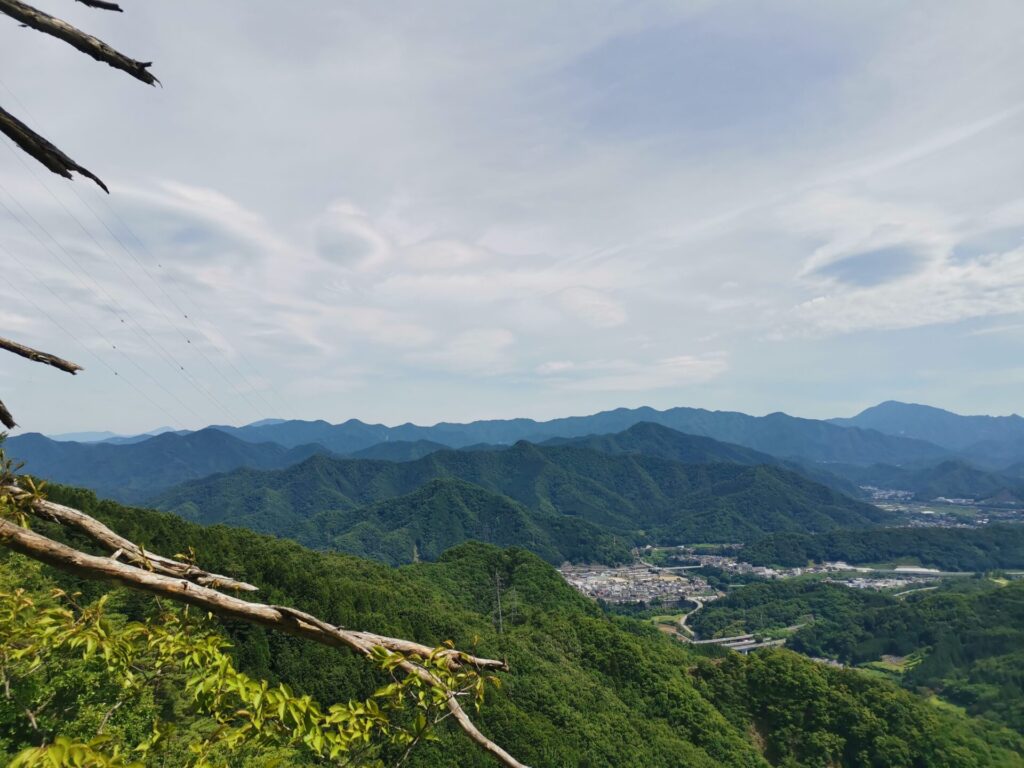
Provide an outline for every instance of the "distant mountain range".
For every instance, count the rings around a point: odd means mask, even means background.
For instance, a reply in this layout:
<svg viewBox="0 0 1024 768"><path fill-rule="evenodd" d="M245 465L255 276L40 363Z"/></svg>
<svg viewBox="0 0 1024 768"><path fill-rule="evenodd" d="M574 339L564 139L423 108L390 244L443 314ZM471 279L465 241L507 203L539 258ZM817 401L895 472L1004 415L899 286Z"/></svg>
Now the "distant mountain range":
<svg viewBox="0 0 1024 768"><path fill-rule="evenodd" d="M1024 459L1024 418L1018 415L1004 416L965 416L929 406L888 401L867 409L853 418L833 419L829 422L840 426L874 430L889 435L923 440L960 454L977 462L985 462L1001 468L1012 462Z"/></svg>
<svg viewBox="0 0 1024 768"><path fill-rule="evenodd" d="M818 421L778 413L758 418L741 413L682 408L660 411L650 408L624 409L542 422L526 419L479 421L466 424L442 423L427 427L407 424L392 428L353 420L334 425L324 421L265 420L242 427L215 426L193 433L164 433L156 444L152 435L118 436L101 441L74 443L61 436L63 449L48 445L40 435L23 435L8 439L9 452L29 462L29 470L64 481L81 484L123 501L137 502L183 481L241 467L283 468L316 453L393 461L413 461L443 449L490 450L520 441L555 444L575 441L599 451L615 453L640 452L685 463L724 461L787 467L848 494L858 495L857 485L895 486L927 498L929 494L984 499L1003 493L1009 499L1024 497L1018 490L1024 477L1024 420L1019 417L962 416L926 406L889 402L870 408L853 418ZM654 435L644 435L642 450L631 442L639 437L625 432L638 424L659 425L690 435L687 445L658 445ZM239 444L213 440L213 431L230 436ZM114 446L140 446L139 451L108 452Z"/></svg>
<svg viewBox="0 0 1024 768"><path fill-rule="evenodd" d="M522 440L537 443L554 438L572 438L621 432L641 422L655 423L689 434L731 443L775 456L813 462L876 463L900 464L949 457L948 450L921 440L889 435L873 430L841 427L827 422L797 418L780 413L757 417L740 413L681 408L660 411L650 408L614 410L584 417L572 417L543 422L526 419L479 421L466 424L442 423L428 427L407 424L395 427L367 424L354 419L334 426L325 421L287 421L237 427L214 427L248 442L275 442L288 448L316 442L335 453L347 455L381 443L394 441L413 442L426 440L453 448L462 448L476 444L509 445Z"/></svg>
<svg viewBox="0 0 1024 768"><path fill-rule="evenodd" d="M286 447L272 443L251 443L239 440L217 429L210 428L182 435L169 432L138 441L93 443L60 442L32 433L10 438L4 444L9 455L25 463L24 471L49 480L88 488L103 496L130 503L142 503L159 491L183 482L242 467L269 469L290 466L325 450L321 445Z"/></svg>

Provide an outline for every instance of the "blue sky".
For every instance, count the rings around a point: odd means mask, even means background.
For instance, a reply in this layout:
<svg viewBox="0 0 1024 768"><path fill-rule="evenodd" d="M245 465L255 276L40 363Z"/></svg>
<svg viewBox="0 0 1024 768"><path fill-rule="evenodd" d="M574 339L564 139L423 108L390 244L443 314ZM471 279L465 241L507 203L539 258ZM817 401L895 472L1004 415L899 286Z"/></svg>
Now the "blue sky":
<svg viewBox="0 0 1024 768"><path fill-rule="evenodd" d="M1024 82L1018 62L1024 10L1019 2L529 2L345 3L310 0L288 6L256 0L126 2L123 16L61 5L68 18L139 58L151 59L165 87L152 90L11 22L0 23L0 101L110 183L109 200L83 181L68 184L0 150L0 270L20 276L16 290L4 284L0 320L5 334L78 360L88 369L75 379L10 358L0 366L0 394L27 430L52 432L247 422L268 416L403 422L578 414L624 405L691 406L813 416L848 415L883 399L903 399L974 413L1020 412L1024 375Z"/></svg>

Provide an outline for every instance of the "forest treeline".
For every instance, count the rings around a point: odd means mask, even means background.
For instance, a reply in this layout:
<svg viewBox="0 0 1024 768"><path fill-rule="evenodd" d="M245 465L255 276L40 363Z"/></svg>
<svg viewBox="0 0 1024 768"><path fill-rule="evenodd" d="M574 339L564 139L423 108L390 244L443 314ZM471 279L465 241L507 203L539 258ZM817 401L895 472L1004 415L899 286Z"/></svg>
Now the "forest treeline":
<svg viewBox="0 0 1024 768"><path fill-rule="evenodd" d="M978 528L883 528L838 530L817 534L769 535L751 543L741 551L741 559L756 565L775 565L787 567L801 567L809 562L844 561L851 564L907 561L946 571L973 572L1024 567L1024 525L1002 525L996 524Z"/></svg>
<svg viewBox="0 0 1024 768"><path fill-rule="evenodd" d="M297 544L238 529L194 526L172 515L124 507L78 490L53 486L50 498L79 508L157 552L193 551L202 565L258 584L262 600L296 605L330 621L435 644L447 639L490 656L507 657L512 671L504 675L501 689L489 693L478 722L489 735L531 765L758 766L774 765L1023 766L1024 741L1008 731L933 706L890 683L823 666L786 650L727 661L708 659L641 622L605 615L597 605L574 592L553 568L525 550L466 543L441 555L437 562L394 568L344 555L310 551ZM380 682L379 673L354 656L252 626L224 625L236 665L249 675L286 684L325 703L367 696ZM488 760L455 733L443 733L440 741L415 752L412 766L485 766ZM96 720L82 687L54 684L68 710L67 728L82 730ZM24 712L2 708L3 748L10 751L40 736L25 724ZM103 584L80 581L42 569L42 578L83 594L78 600L89 603L110 590ZM127 619L143 615L153 601L147 596L115 589L112 605ZM110 717L117 727L130 728L131 717L145 717L150 709L121 708ZM92 673L69 665L67 680ZM183 711L180 726L186 733L194 724Z"/></svg>
<svg viewBox="0 0 1024 768"><path fill-rule="evenodd" d="M870 664L873 669L884 671L908 689L926 695L936 694L976 715L982 715L1024 733L1024 582L979 576L949 582L938 589L925 589L900 597L819 581L791 580L749 585L738 589L694 615L689 624L703 637L726 636L748 632L774 633L787 627L796 629L786 645L812 657L832 658L848 665Z"/></svg>

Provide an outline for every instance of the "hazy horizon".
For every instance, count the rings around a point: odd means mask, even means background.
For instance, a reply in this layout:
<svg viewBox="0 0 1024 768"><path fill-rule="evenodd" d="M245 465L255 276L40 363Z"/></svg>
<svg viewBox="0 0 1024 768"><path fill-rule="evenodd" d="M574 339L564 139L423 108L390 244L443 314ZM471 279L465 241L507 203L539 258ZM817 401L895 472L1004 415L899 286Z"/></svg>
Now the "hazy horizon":
<svg viewBox="0 0 1024 768"><path fill-rule="evenodd" d="M445 423L468 423L474 421L488 421L493 419L485 417L463 421L443 418L419 422L400 422L372 421L354 416L338 419L323 418L299 419L303 421L324 421L336 425L352 420L372 425L381 425L391 428L412 424L417 426L430 427ZM105 429L79 429L55 430L42 433L49 437L65 437L79 435L107 433L119 437L127 437L175 430L165 424L136 432L117 432ZM745 413L752 416L761 417L780 412L790 416L801 418L843 418L852 417L871 407L882 403L876 403L852 413L839 414L823 417L810 417L797 413L776 410L762 413L753 413L726 408L703 410ZM521 419L532 419L539 422L549 421L554 419L587 417L603 412L618 410L626 406L585 413L567 413L548 418L538 419L528 415L495 418L492 420ZM289 421L279 417L265 417L254 421L241 424L213 423L199 426L194 429L225 426L240 427L253 425L266 421ZM962 416L1019 417L1018 413L994 414L978 412L952 412ZM655 409L661 411L670 410L675 407L702 409L698 404ZM41 430L17 429L11 434L24 434ZM923 405L928 407L939 408L925 403L907 403L911 405ZM650 406L636 406L641 408Z"/></svg>

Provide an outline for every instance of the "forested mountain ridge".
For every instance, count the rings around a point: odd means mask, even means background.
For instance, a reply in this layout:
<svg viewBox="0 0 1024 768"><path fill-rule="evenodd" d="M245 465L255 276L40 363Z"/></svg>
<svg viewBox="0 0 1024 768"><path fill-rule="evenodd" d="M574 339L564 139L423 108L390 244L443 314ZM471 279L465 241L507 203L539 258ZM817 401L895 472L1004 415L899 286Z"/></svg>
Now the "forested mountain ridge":
<svg viewBox="0 0 1024 768"><path fill-rule="evenodd" d="M276 471L241 470L185 484L155 498L156 506L204 523L226 523L284 536L300 535L313 544L322 532L310 533L309 522L330 526L332 538L342 534L345 525L357 525L361 519L388 519L387 501L416 492L435 479L457 479L516 502L529 511L535 523L548 532L557 523L560 536L602 546L592 552L568 545L580 560L607 556L607 538L589 535L597 530L632 543L699 541L748 541L774 531L806 532L872 524L889 520L889 513L851 499L783 468L720 463L691 465L639 454L611 455L571 445L539 446L523 442L502 451L438 451L418 460L405 463L314 457L294 467ZM563 552L565 542L553 541L554 549ZM429 506L428 493L416 497ZM375 509L364 513L356 510L376 504Z"/></svg>
<svg viewBox="0 0 1024 768"><path fill-rule="evenodd" d="M504 685L490 694L478 719L483 730L529 765L656 768L732 766L743 768L882 765L893 768L1012 768L1024 765L1024 742L1012 733L931 705L889 684L858 673L827 668L783 650L711 663L645 624L603 615L595 604L574 592L554 570L523 550L505 550L469 543L443 555L438 562L393 569L342 555L312 552L292 543L224 527L202 528L168 515L96 501L90 493L53 487L53 500L83 509L126 536L161 552L194 551L201 565L257 583L262 600L295 605L337 623L433 643L449 638L466 648L477 635L479 653L508 658L512 671L502 675ZM282 681L324 703L365 696L379 681L370 668L349 654L258 628L230 625L237 664L250 674ZM441 741L414 752L410 765L423 768L455 765L482 768L491 763L457 734L442 733ZM59 577L64 587L84 589L86 601L107 587ZM149 597L133 595L114 600L129 613ZM498 633L496 598L501 593L504 632Z"/></svg>
<svg viewBox="0 0 1024 768"><path fill-rule="evenodd" d="M27 470L51 480L87 487L102 495L124 501L141 501L162 490L183 482L242 467L267 469L290 466L318 453L327 453L321 445L299 445L289 449L274 443L251 443L237 439L217 429L208 428L187 434L165 433L136 442L122 443L82 443L57 441L32 433L7 438L5 445L8 455L25 463Z"/></svg>
<svg viewBox="0 0 1024 768"><path fill-rule="evenodd" d="M440 450L450 450L449 446L429 440L417 440L415 441L385 441L349 454L349 458L373 459L391 461L413 461Z"/></svg>
<svg viewBox="0 0 1024 768"><path fill-rule="evenodd" d="M1024 524L993 525L972 529L950 528L918 528L904 527L840 530L815 535L805 534L770 534L742 548L741 559L756 565L778 565L786 567L802 567L809 562L842 561L852 564L887 562L911 562L947 571L978 572L1007 568L1024 569Z"/></svg>
<svg viewBox="0 0 1024 768"><path fill-rule="evenodd" d="M1024 417L1015 414L1008 416L962 415L930 406L889 401L870 408L851 418L831 419L831 423L843 426L875 430L890 435L924 440L952 451L971 461L992 469L1000 469L1024 458Z"/></svg>
<svg viewBox="0 0 1024 768"><path fill-rule="evenodd" d="M828 422L794 417L779 413L758 417L740 413L679 407L661 411L646 407L633 409L623 408L587 416L562 418L544 422L525 419L479 421L466 424L441 423L431 426L407 424L394 427L367 424L355 419L334 426L324 421L288 421L238 427L216 427L244 440L277 442L288 447L312 442L319 443L335 453L350 454L381 442L427 440L458 448L479 444L511 444L523 440L541 442L553 438L573 438L621 432L642 422L656 423L688 434L707 437L760 451L774 456L814 462L881 463L902 464L915 461L936 460L948 456L950 451L924 441L887 435L873 430L837 426Z"/></svg>
<svg viewBox="0 0 1024 768"><path fill-rule="evenodd" d="M589 435L584 437L568 438L552 438L539 444L545 446L569 445L604 453L617 454L636 453L688 464L733 463L748 465L782 465L781 461L774 456L738 445L722 442L709 437L687 434L653 422L640 422L619 433Z"/></svg>
<svg viewBox="0 0 1024 768"><path fill-rule="evenodd" d="M876 430L885 434L903 436L924 440L957 451L968 449L973 445L986 442L1000 443L1024 440L1024 418L1016 414L1008 416L968 416L925 405L887 401L863 411L854 417L830 419L833 424Z"/></svg>

